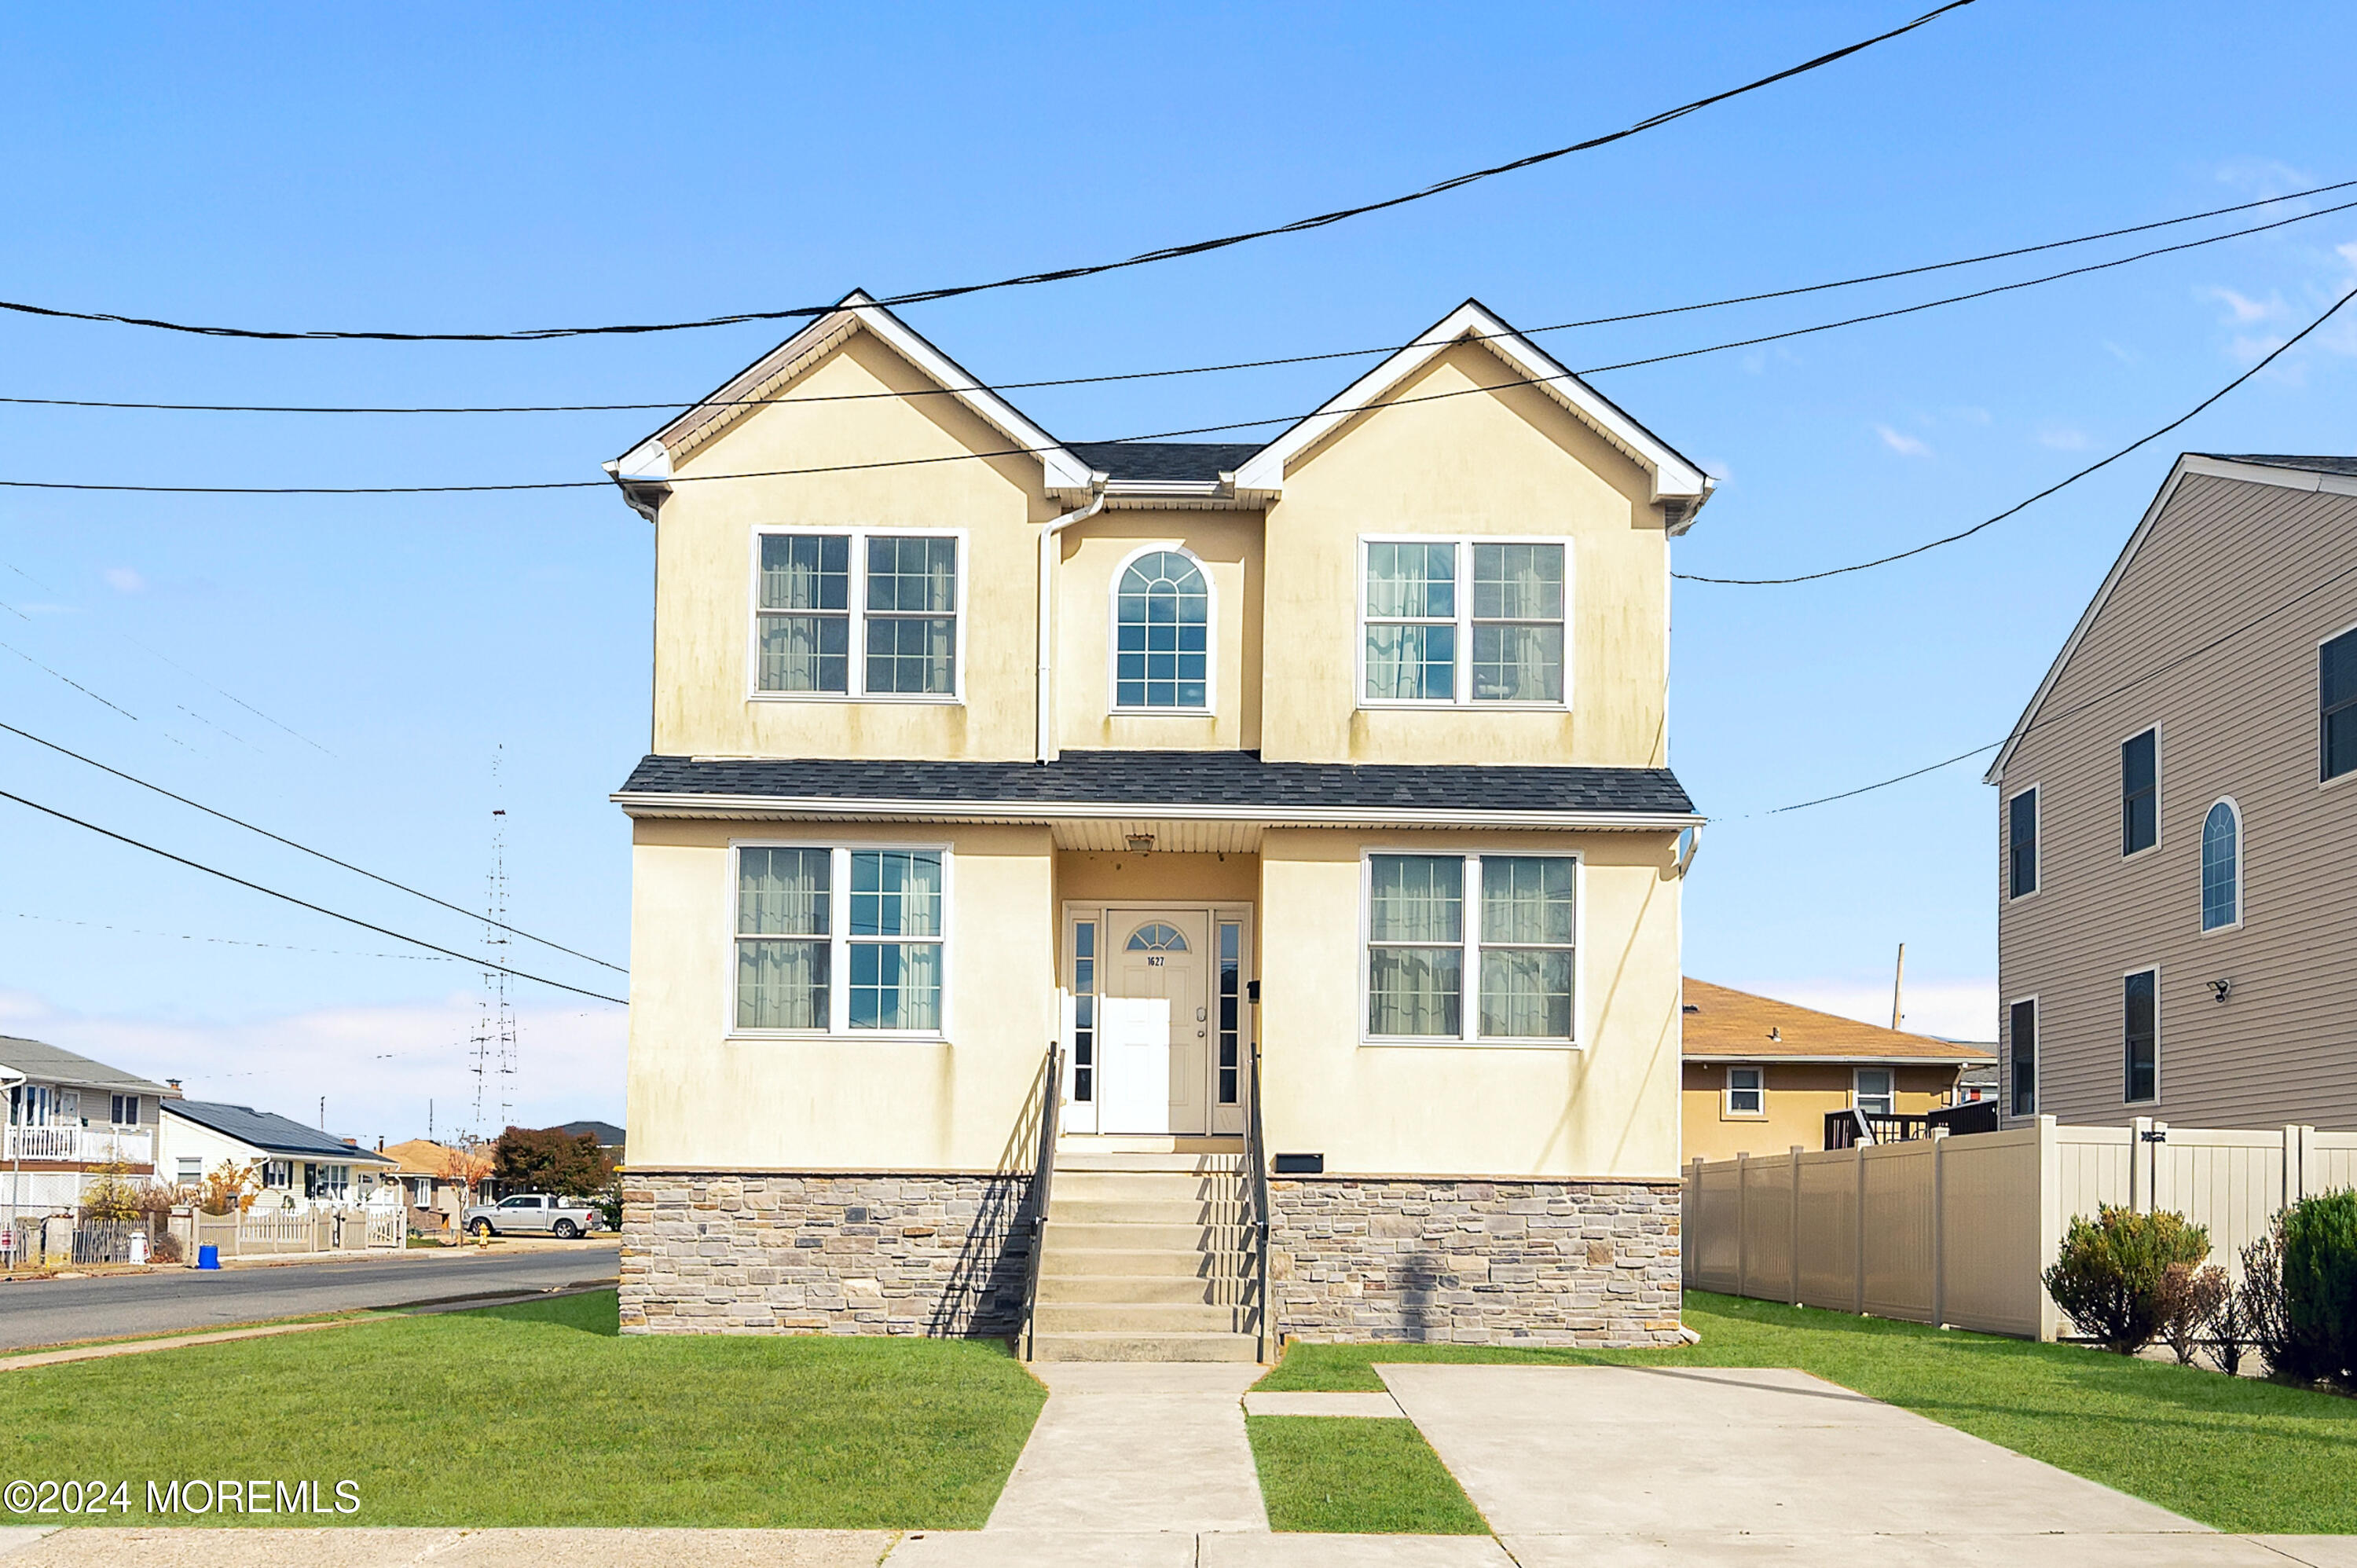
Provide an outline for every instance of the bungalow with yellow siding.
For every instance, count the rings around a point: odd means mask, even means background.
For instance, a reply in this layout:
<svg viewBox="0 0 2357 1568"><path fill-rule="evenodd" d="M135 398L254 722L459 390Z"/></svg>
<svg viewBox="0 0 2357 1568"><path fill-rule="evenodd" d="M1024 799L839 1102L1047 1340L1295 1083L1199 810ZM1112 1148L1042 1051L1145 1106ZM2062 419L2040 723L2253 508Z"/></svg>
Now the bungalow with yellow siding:
<svg viewBox="0 0 2357 1568"><path fill-rule="evenodd" d="M1699 468L1476 302L1468 302L1269 444L1061 443L865 295L855 294L607 467L654 532L653 745L614 799L633 822L633 938L621 1304L624 1330L1023 1334L1037 1357L1252 1358L1283 1337L1667 1343L1678 1330L1680 884L1701 820L1667 765L1668 554L1711 490Z"/></svg>
<svg viewBox="0 0 2357 1568"><path fill-rule="evenodd" d="M1683 1015L1684 1058L1683 1116L1685 1158L1711 1160L1824 1147L1826 1113L1856 1109L1868 1120L1921 1116L1959 1103L1961 1078L1968 1069L1995 1067L1993 1048L1887 1028L1689 978L1684 982Z"/></svg>

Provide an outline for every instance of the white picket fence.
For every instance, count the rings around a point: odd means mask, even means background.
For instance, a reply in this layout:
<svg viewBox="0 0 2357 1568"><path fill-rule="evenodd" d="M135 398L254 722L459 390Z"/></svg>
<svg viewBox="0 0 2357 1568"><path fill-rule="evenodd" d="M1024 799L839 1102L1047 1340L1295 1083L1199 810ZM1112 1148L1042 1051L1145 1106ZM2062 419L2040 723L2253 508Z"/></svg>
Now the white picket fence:
<svg viewBox="0 0 2357 1568"><path fill-rule="evenodd" d="M1695 1289L2050 1340L2061 1323L2041 1283L2070 1219L2106 1205L2179 1212L2209 1229L2214 1262L2236 1271L2241 1249L2265 1232L2276 1212L2304 1196L2357 1186L2357 1133L2324 1133L2297 1124L2274 1131L2179 1129L2142 1117L2127 1127L2065 1127L2044 1116L2031 1125L1993 1133L1721 1161L1695 1160L1684 1174L1682 1223L1684 1283Z"/></svg>

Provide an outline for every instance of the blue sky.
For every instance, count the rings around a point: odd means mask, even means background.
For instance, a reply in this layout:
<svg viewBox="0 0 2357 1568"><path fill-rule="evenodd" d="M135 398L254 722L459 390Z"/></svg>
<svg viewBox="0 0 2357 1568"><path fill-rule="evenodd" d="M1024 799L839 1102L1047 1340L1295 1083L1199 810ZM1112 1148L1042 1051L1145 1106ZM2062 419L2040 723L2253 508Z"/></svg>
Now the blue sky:
<svg viewBox="0 0 2357 1568"><path fill-rule="evenodd" d="M1911 5L1833 5L1441 7L1384 5L623 10L455 7L40 10L15 19L0 144L11 183L0 296L75 307L259 325L460 328L677 317L1003 275L1292 219L1604 131L1897 23ZM2286 90L2284 58L2343 59L2357 38L2347 6L2276 5L2263 31L2195 5L1980 3L1898 43L1631 140L1375 217L1163 266L909 309L912 323L985 379L1082 374L1399 342L1470 294L1524 327L1833 278L2069 235L2357 177L2347 95ZM605 798L646 745L647 528L609 493L366 499L138 497L6 490L0 511L0 718L465 904L481 896L493 805L505 805L515 922L619 962L627 952L627 825ZM1901 771L2003 735L2178 449L2349 452L2357 328L2337 322L2180 435L1956 549L1822 586L1678 589L1673 761L1714 822L1688 891L1688 972L1875 1015L1905 940L1916 1026L1994 1034L1993 802L1971 764L1842 805L1770 818L1767 809ZM1606 392L1726 480L1676 561L1686 571L1759 575L1841 563L1973 522L2192 405L2357 281L2357 212L2044 288L1758 349L1599 376ZM468 1122L474 974L0 803L0 1023L226 1097L393 1138ZM0 395L198 402L592 403L694 397L784 333L769 328L533 345L253 344L12 317L0 320ZM584 478L657 422L643 413L367 419L0 408L0 478L239 484L386 484ZM0 734L2 787L404 931L467 949L469 922L274 848ZM1301 412L1350 379L1347 362L1017 394L1051 431L1082 440ZM1574 367L1691 348L2054 269L2035 261L1540 339ZM620 1010L525 985L519 1119L620 1114ZM523 965L597 990L617 976L526 946Z"/></svg>

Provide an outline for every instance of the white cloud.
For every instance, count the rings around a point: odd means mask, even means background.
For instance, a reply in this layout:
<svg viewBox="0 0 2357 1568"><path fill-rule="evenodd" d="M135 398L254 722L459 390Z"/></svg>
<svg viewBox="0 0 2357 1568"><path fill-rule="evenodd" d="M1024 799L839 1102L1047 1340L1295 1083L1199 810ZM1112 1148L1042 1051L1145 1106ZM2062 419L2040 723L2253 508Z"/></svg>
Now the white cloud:
<svg viewBox="0 0 2357 1568"><path fill-rule="evenodd" d="M1907 1031L1946 1038L1985 1042L1996 1037L1997 987L1995 979L1911 983L1905 987L1903 1025ZM1837 981L1792 980L1743 985L1746 991L1886 1027L1891 1019L1889 985Z"/></svg>
<svg viewBox="0 0 2357 1568"><path fill-rule="evenodd" d="M2139 362L2140 357L2128 349L2110 340L2104 340L2101 346L2121 363L2132 365Z"/></svg>
<svg viewBox="0 0 2357 1568"><path fill-rule="evenodd" d="M2084 450L2089 445L2089 437L2083 432L2072 427L2050 424L2041 428L2035 437L2039 445L2054 450L2072 451Z"/></svg>
<svg viewBox="0 0 2357 1568"><path fill-rule="evenodd" d="M2336 253L2352 267L2357 267L2357 241L2341 244L2335 247Z"/></svg>
<svg viewBox="0 0 2357 1568"><path fill-rule="evenodd" d="M1898 431L1886 424L1878 424L1873 427L1882 442L1892 451L1910 456L1930 456L1932 451L1924 442Z"/></svg>
<svg viewBox="0 0 2357 1568"><path fill-rule="evenodd" d="M2231 288L2221 286L2213 286L2201 291L2201 296L2220 301L2228 307L2228 320L2239 326L2278 317L2285 314L2286 306L2280 295L2272 294L2265 300L2255 299Z"/></svg>
<svg viewBox="0 0 2357 1568"><path fill-rule="evenodd" d="M474 1088L468 1041L478 1026L480 1004L464 992L430 1003L326 1008L235 1024L188 1024L60 1009L30 992L0 990L0 1030L43 1040L157 1080L178 1077L190 1098L248 1104L315 1125L325 1096L327 1129L340 1135L393 1142L424 1134L426 1101L433 1100L436 1130L445 1135L468 1122ZM626 1020L623 1009L586 1003L576 1008L557 1004L518 1010L518 1070L511 1095L516 1122L535 1127L587 1117L622 1121ZM496 1084L486 1090L486 1124L497 1122Z"/></svg>
<svg viewBox="0 0 2357 1568"><path fill-rule="evenodd" d="M2264 197L2312 188L2317 182L2313 176L2276 160L2258 158L2234 160L2219 166L2215 177L2222 182Z"/></svg>
<svg viewBox="0 0 2357 1568"><path fill-rule="evenodd" d="M1723 486L1731 480L1731 469L1725 461L1715 459L1705 459L1700 463L1704 473Z"/></svg>
<svg viewBox="0 0 2357 1568"><path fill-rule="evenodd" d="M143 575L132 568L117 566L105 569L102 575L105 582L118 592L124 594L137 594L145 591L148 585Z"/></svg>
<svg viewBox="0 0 2357 1568"><path fill-rule="evenodd" d="M2283 346L2287 340L2280 335L2270 334L2262 336L2237 334L2229 344L2229 355L2237 361L2245 364L2254 363ZM2287 373L2292 367L2280 367L2277 373Z"/></svg>

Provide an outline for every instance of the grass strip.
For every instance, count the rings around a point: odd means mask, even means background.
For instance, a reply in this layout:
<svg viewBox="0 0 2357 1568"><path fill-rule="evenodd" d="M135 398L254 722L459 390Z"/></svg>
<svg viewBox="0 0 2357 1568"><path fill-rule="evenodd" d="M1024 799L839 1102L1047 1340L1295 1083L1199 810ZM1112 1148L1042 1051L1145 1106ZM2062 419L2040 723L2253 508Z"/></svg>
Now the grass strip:
<svg viewBox="0 0 2357 1568"><path fill-rule="evenodd" d="M1404 1419L1273 1415L1247 1417L1247 1430L1271 1526L1276 1531L1367 1534L1488 1534L1488 1525L1411 1421Z"/></svg>
<svg viewBox="0 0 2357 1568"><path fill-rule="evenodd" d="M823 1337L619 1336L615 1293L603 1292L462 1312L394 1316L342 1329L185 1348L172 1352L167 1377L149 1357L121 1357L23 1369L6 1377L8 1421L0 1424L0 1477L126 1479L135 1498L147 1482L210 1476L358 1482L361 1511L336 1519L264 1515L158 1518L134 1511L82 1520L89 1524L662 1526L945 1530L980 1528L1003 1487L1046 1395L999 1342Z"/></svg>
<svg viewBox="0 0 2357 1568"><path fill-rule="evenodd" d="M1385 1362L1792 1368L1809 1372L2230 1532L2355 1533L2357 1520L2357 1400L2078 1348L2049 1345L1687 1291L1684 1320L1703 1336L1698 1347L1639 1350L1523 1349L1464 1345L1294 1345L1258 1388L1269 1391L1374 1391L1383 1387L1372 1368Z"/></svg>

